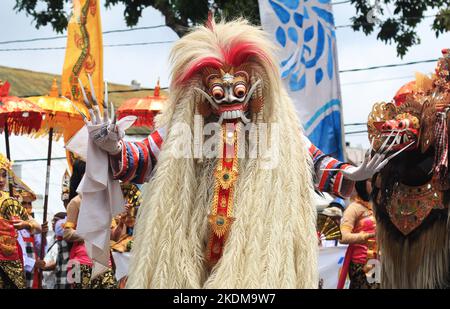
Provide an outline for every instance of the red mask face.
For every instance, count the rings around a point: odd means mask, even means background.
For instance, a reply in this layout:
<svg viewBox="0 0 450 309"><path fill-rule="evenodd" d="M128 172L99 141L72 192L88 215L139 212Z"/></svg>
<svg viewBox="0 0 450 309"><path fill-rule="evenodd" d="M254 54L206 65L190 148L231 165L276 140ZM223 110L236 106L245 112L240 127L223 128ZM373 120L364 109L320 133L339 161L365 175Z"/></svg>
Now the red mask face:
<svg viewBox="0 0 450 309"><path fill-rule="evenodd" d="M390 153L404 149L404 151L411 151L419 149L422 130L422 117L423 105L420 103L411 101L400 106L397 106L392 103L378 103L374 105L368 119L368 125L369 139L375 151L384 151L389 150Z"/></svg>
<svg viewBox="0 0 450 309"><path fill-rule="evenodd" d="M406 150L409 151L416 150L419 144L418 142L420 134L420 129L419 122L418 118L408 113L398 115L395 119L388 120L383 123L377 123L376 125L380 132L380 139L381 145L385 145L382 150L386 149L388 147L393 143L393 145L390 150L390 152L394 152L399 150L405 147L409 144L414 143Z"/></svg>
<svg viewBox="0 0 450 309"><path fill-rule="evenodd" d="M251 85L249 74L246 70L237 68L221 69L206 68L203 73L204 77L203 82L206 91L196 88L206 99L201 108L201 114L207 116L212 113L219 116L219 122L233 120L240 120L245 123L250 121L247 117L250 108L254 113L257 106L251 106L254 100L251 100L253 94L261 81L259 80L255 82Z"/></svg>

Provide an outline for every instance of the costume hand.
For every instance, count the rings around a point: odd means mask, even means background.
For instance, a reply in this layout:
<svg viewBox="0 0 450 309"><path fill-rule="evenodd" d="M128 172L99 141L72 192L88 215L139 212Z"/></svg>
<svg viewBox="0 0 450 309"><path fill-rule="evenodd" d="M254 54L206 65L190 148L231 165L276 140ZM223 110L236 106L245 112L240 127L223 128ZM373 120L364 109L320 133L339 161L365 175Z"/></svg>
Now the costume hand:
<svg viewBox="0 0 450 309"><path fill-rule="evenodd" d="M108 102L108 93L107 84L105 81L105 90L104 99L102 103L103 109L103 116L101 118L99 106L95 93L91 77L92 76L88 75L92 100L92 105L87 96L84 87L80 79L79 80L80 88L83 96L83 100L87 108L90 115L90 121L74 104L73 106L81 115L86 125L89 136L99 148L112 155L119 153L121 149L119 141L125 136L125 132L116 122L116 117L113 104L110 102L110 111L108 111L107 100Z"/></svg>
<svg viewBox="0 0 450 309"><path fill-rule="evenodd" d="M354 181L360 181L368 179L372 177L376 173L386 166L389 161L411 146L414 142L414 141L408 144L407 145L388 157L386 157L389 152L396 143L396 140L400 132L399 131L394 138L392 143L386 148L386 145L390 138L392 134L390 135L379 149L372 157L370 156L372 152L373 148L373 141L368 153L364 158L363 162L358 167L352 166L348 167L342 171L343 175L348 179Z"/></svg>
<svg viewBox="0 0 450 309"><path fill-rule="evenodd" d="M350 166L343 170L342 171L344 177L350 180L355 181L359 181L368 179L372 177L375 173L379 171L388 163L388 159L385 159L385 155L376 153L371 159L366 155L363 161L360 165L356 167L354 166Z"/></svg>

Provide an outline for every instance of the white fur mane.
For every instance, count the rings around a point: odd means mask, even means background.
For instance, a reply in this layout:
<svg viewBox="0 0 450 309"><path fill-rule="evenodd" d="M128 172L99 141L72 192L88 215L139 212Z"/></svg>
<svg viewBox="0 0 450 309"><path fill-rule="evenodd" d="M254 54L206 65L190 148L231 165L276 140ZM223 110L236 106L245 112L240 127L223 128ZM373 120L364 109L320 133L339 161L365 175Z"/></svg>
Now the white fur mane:
<svg viewBox="0 0 450 309"><path fill-rule="evenodd" d="M196 101L200 99L193 90L193 86L201 86L199 77L181 85L172 81L167 109L157 120L159 126L166 126L167 134L160 153L153 178L144 188L143 201L138 217L127 286L131 288L318 288L317 255L318 245L315 231L316 211L312 201L312 162L306 147L292 102L282 86L277 69L272 64L253 58L249 63L263 80L264 108L260 117L252 120L279 124L280 131L280 163L273 169L263 169L261 157L239 159L239 177L235 191L233 216L235 220L225 245L223 256L212 270L208 271L205 261L205 248L210 233L207 218L212 204L215 160L176 159L170 154L180 138L173 129L175 124L182 122L193 128ZM220 47L237 39L255 43L272 59L273 45L266 37L264 32L242 20L216 24L213 31L204 27L199 27L176 43L171 55L173 81L195 60L209 55L220 57Z"/></svg>

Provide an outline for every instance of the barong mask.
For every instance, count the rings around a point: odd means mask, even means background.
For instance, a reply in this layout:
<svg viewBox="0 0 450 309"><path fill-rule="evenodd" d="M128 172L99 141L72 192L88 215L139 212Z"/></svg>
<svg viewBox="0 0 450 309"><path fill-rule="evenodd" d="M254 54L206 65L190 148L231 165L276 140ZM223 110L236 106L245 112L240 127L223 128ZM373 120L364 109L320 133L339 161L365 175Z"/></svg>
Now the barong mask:
<svg viewBox="0 0 450 309"><path fill-rule="evenodd" d="M450 108L450 93L449 89L450 77L449 71L450 63L450 55L448 50L444 50L435 73L431 78L422 74L416 74L416 81L403 86L392 102L375 103L368 118L368 134L374 151L382 150L398 153L404 151L403 155L395 162L387 166L387 170L381 172L376 183L378 188L389 187L386 191L375 198L374 202L378 205L384 205L391 221L403 235L408 235L422 224L433 209L444 209L443 193L450 189L450 181L448 165L448 126L449 122L448 115ZM388 172L395 170L395 177L392 176L393 172Z"/></svg>
<svg viewBox="0 0 450 309"><path fill-rule="evenodd" d="M409 151L416 150L419 146L419 141L424 140L428 146L431 136L421 138L421 133L426 132L420 125L426 126L425 121L421 121L421 116L425 106L413 98L409 98L408 101L398 107L393 103L377 103L373 106L372 111L369 116L368 125L369 138L373 145L374 151L385 150L388 144L393 146L390 149L391 152L402 150ZM429 103L426 108L430 108Z"/></svg>
<svg viewBox="0 0 450 309"><path fill-rule="evenodd" d="M436 126L443 121L447 122L447 114L450 107L450 77L449 73L450 59L449 50L443 50L444 57L439 60L435 75L431 78L421 74L417 74L417 80L413 84L409 83L402 88L402 93L397 93L394 102L387 103L383 102L374 104L372 111L369 115L368 120L368 128L369 138L375 151L382 150L392 143L394 143L388 151L411 151L418 150L423 154L435 143L436 135Z"/></svg>
<svg viewBox="0 0 450 309"><path fill-rule="evenodd" d="M264 104L263 92L264 84L268 82L268 74L273 73L275 66L264 48L260 48L255 42L242 37L240 38L218 43L216 50L196 59L180 59L184 66L179 68L179 73L174 75L174 87L185 87L190 83L189 87L193 87L198 96L196 100L195 112L209 122L216 122L220 125L224 122L236 122L240 121L245 124L258 121L261 117ZM215 33L215 23L211 15L205 25L207 30Z"/></svg>
<svg viewBox="0 0 450 309"><path fill-rule="evenodd" d="M212 113L219 116L219 125L225 120L239 119L245 124L251 122L248 118L249 104L254 93L257 88L261 83L261 79L259 79L251 85L250 80L250 75L248 70L237 68L235 74L235 67L221 69L207 68L203 69L203 84L207 91L197 88L195 88L207 101L199 103L199 112L202 116L207 117ZM251 104L251 111L256 113L260 112L262 105L257 103L263 100L252 100Z"/></svg>

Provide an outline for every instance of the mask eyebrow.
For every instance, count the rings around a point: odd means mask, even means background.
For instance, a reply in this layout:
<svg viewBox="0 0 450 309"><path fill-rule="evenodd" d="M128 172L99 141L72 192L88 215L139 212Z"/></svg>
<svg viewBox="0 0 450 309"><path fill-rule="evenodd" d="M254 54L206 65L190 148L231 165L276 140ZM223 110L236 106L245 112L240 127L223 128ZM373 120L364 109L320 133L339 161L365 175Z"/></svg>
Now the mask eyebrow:
<svg viewBox="0 0 450 309"><path fill-rule="evenodd" d="M249 74L245 71L239 71L234 74L235 78L239 76L241 76L245 78L247 83L249 80Z"/></svg>
<svg viewBox="0 0 450 309"><path fill-rule="evenodd" d="M176 80L177 85L178 84L186 82L189 79L195 74L206 68L211 67L209 68L219 69L223 64L221 60L217 58L213 57L205 57L200 59L189 64L184 73L179 76Z"/></svg>

